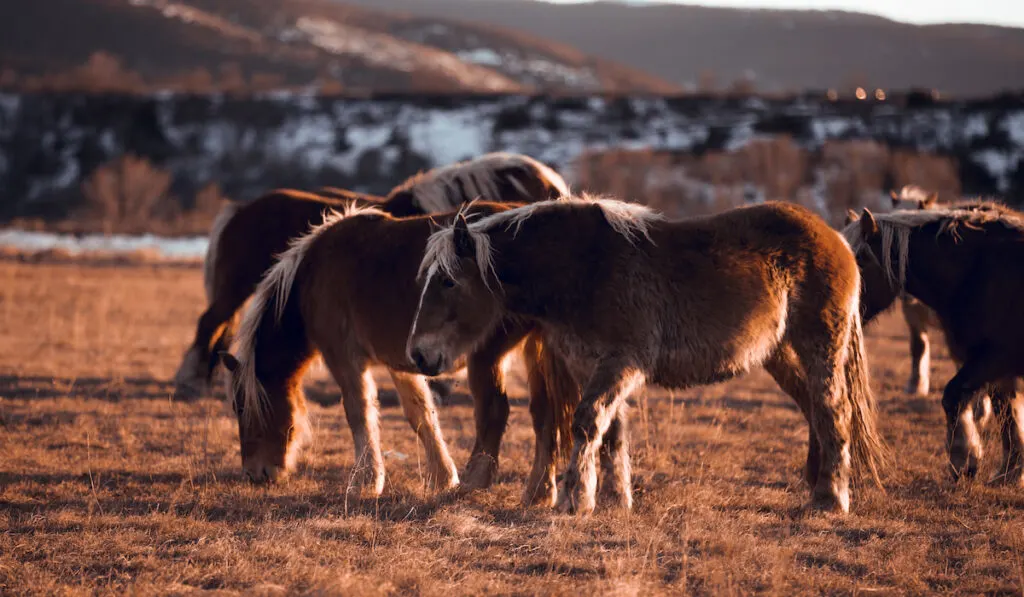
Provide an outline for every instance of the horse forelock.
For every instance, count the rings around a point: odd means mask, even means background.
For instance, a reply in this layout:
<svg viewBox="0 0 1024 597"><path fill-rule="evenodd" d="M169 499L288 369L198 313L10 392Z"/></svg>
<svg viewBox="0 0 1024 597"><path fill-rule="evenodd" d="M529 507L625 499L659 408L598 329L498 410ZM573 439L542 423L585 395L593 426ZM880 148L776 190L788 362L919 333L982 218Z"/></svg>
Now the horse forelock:
<svg viewBox="0 0 1024 597"><path fill-rule="evenodd" d="M263 276L244 315L236 341L236 356L240 366L234 377L234 390L231 394L233 401L241 399L245 415L244 424L249 427L265 425L267 412L269 408L269 398L256 373L255 364L256 338L268 307L274 303L274 323L281 319L299 266L314 240L332 226L343 220L358 216L387 216L375 206L360 206L355 201L344 204L340 209L325 209L322 223L312 225L307 233L291 240L287 249L277 257L277 261Z"/></svg>

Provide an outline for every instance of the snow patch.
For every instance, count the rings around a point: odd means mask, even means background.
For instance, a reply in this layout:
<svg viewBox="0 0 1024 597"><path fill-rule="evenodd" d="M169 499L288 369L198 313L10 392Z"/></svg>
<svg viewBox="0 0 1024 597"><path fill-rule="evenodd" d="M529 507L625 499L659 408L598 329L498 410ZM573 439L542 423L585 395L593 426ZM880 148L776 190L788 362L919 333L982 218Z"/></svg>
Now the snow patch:
<svg viewBox="0 0 1024 597"><path fill-rule="evenodd" d="M85 235L81 236L10 229L2 229L0 233L0 246L13 248L26 251L38 251L56 249L65 250L74 255L92 252L102 252L124 254L142 250L155 250L162 258L202 258L206 253L208 242L206 237L173 238L161 237L149 234L139 236L121 235Z"/></svg>

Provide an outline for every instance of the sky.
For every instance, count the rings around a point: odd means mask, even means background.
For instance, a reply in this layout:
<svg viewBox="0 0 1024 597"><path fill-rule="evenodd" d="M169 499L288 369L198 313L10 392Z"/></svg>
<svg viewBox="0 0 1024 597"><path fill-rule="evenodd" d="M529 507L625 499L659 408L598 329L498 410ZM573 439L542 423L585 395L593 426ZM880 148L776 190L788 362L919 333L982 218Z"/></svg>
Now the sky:
<svg viewBox="0 0 1024 597"><path fill-rule="evenodd" d="M827 10L834 9L876 14L895 20L919 24L951 22L981 23L1019 27L1024 27L1024 0L792 0L708 0L696 2L690 1L678 3L744 8L809 9ZM629 4L650 4L649 0L628 0ZM554 2L577 2L583 0L547 0ZM664 2L673 0L658 0Z"/></svg>

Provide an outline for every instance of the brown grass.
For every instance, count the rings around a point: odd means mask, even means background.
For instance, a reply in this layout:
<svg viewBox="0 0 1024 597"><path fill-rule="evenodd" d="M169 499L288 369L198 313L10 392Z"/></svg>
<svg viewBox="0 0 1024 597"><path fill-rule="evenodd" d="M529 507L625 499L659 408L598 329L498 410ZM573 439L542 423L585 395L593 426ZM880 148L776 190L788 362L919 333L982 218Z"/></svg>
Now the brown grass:
<svg viewBox="0 0 1024 597"><path fill-rule="evenodd" d="M943 468L941 413L938 396L915 400L900 393L908 367L904 325L892 314L869 330L868 347L881 404L883 433L898 450L897 470L887 477L888 494L869 488L855 494L854 512L847 517L800 513L807 494L799 475L806 447L806 425L793 405L760 370L730 383L673 394L652 387L631 416L638 498L632 515L604 512L585 520L518 506L518 495L528 470L532 440L521 381L515 380L513 412L496 487L464 498L435 498L423 490L421 455L385 377L380 378L389 483L382 499L344 499L353 448L334 385L320 372L309 381L310 395L326 405L312 408L316 440L296 479L280 487L258 488L241 481L234 420L219 400L172 401L169 380L202 306L201 276L197 267L0 262L0 594L179 594L210 588L229 594L514 594L953 593L1020 593L1024 588L1024 497L1017 491L951 483ZM442 410L442 421L457 461L465 462L472 440L471 402L462 390ZM935 358L937 381L949 378L952 365L941 348Z"/></svg>

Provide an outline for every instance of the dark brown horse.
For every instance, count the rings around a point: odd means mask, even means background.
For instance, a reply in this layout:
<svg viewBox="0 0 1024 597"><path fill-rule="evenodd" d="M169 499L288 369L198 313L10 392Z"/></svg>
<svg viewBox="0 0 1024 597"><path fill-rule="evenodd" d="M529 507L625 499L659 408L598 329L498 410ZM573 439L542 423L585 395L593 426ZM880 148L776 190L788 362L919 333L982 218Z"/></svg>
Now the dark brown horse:
<svg viewBox="0 0 1024 597"><path fill-rule="evenodd" d="M320 223L326 210L340 208L343 201L355 201L361 205L375 205L384 212L400 217L452 210L478 197L497 202L529 202L557 197L568 192L565 181L548 167L525 155L494 153L416 175L382 198L330 187L323 188L320 195L289 190L277 190L244 205L231 203L223 209L214 222L204 265L204 277L208 306L198 321L193 342L174 377L179 389L192 393L207 390L217 361L214 354L228 349L236 326L236 313L253 292L261 277L288 246L288 242Z"/></svg>
<svg viewBox="0 0 1024 597"><path fill-rule="evenodd" d="M869 320L889 307L905 291L936 312L952 356L959 364L958 372L946 385L942 401L947 421L947 447L954 476L975 476L983 451L973 412L977 401L988 388L1001 432L1004 456L1002 467L994 480L1018 486L1024 485L1024 409L1016 390L1017 379L1024 374L1024 355L1019 342L1024 335L1024 316L1015 301L1024 289L1024 216L999 204L975 201L922 211L899 211L876 215L865 209L858 221L846 227L845 234L858 255L868 290L865 294L865 320Z"/></svg>
<svg viewBox="0 0 1024 597"><path fill-rule="evenodd" d="M716 216L670 221L642 206L604 199L572 198L513 209L469 223L464 218L432 235L420 271L425 285L408 347L411 358L426 374L449 367L455 357L486 338L510 318L533 324L543 333L545 344L559 354L584 392L573 422L574 447L558 498L561 509L589 513L595 506L598 457L612 495L627 508L632 504L624 409L627 398L646 382L677 388L720 382L763 364L801 409L810 424L807 476L816 505L848 512L850 479L855 468L877 478L885 447L875 428L874 403L864 356L860 311L860 278L853 253L841 235L808 210L791 204L769 204L733 210Z"/></svg>
<svg viewBox="0 0 1024 597"><path fill-rule="evenodd" d="M379 495L384 486L383 458L380 445L376 391L369 367L379 364L389 369L407 419L425 447L428 482L439 490L457 485L458 476L442 436L432 396L424 379L407 359L405 345L419 298L416 272L434 221L427 216L397 219L374 208L356 207L330 214L320 226L294 242L260 282L240 329L236 356L222 355L234 381L228 389L238 417L243 470L255 481L277 481L294 468L300 450L309 433L302 382L305 371L318 353L339 385L356 449L355 481ZM499 447L510 410L500 364L506 354L527 339L525 355L531 393L531 410L537 432L537 458L523 497L525 501L553 500L555 451L559 429L567 427L572 406L558 403L574 393L559 390L559 364L548 359L538 338L527 338L530 329L511 320L449 363L451 369L466 365L471 391L476 401L477 440L463 480L466 487L477 488L489 485L497 469ZM492 214L508 208L508 204L475 203L468 210L473 214ZM440 222L450 221L455 214L433 216Z"/></svg>

